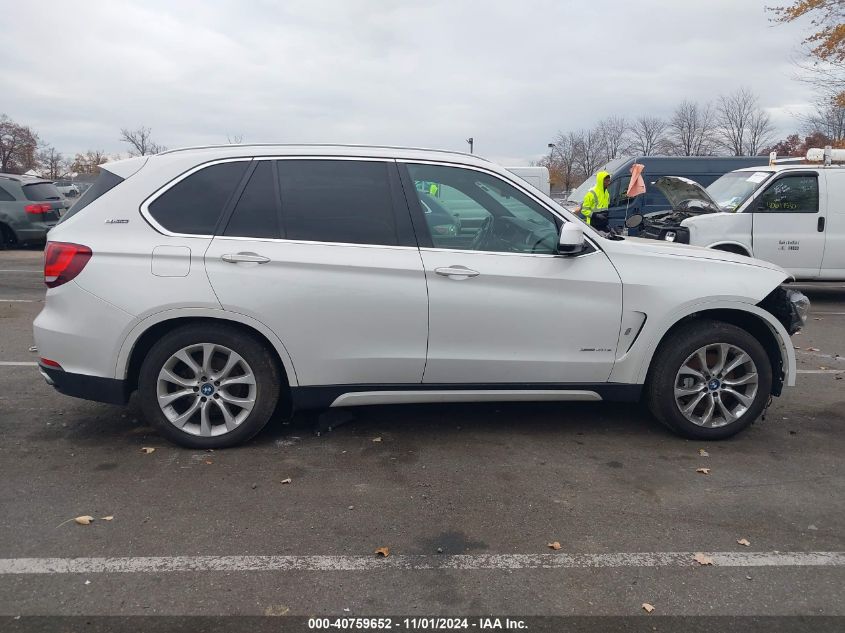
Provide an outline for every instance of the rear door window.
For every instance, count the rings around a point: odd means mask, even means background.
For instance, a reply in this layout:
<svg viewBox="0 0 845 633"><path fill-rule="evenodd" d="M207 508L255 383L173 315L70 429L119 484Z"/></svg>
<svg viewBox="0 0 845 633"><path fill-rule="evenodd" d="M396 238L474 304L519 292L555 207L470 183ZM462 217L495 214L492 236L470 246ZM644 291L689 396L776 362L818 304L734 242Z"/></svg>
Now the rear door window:
<svg viewBox="0 0 845 633"><path fill-rule="evenodd" d="M242 194L226 227L223 234L229 236L260 238L280 238L278 198L274 181L273 164L270 160L259 161Z"/></svg>
<svg viewBox="0 0 845 633"><path fill-rule="evenodd" d="M154 200L148 207L149 214L164 228L173 233L211 236L213 233L221 214L235 192L251 162L247 160L214 164L193 173L179 181Z"/></svg>
<svg viewBox="0 0 845 633"><path fill-rule="evenodd" d="M24 184L22 188L25 196L27 200L36 201L61 200L61 195L56 187L53 183L37 183L33 184Z"/></svg>
<svg viewBox="0 0 845 633"><path fill-rule="evenodd" d="M0 201L14 201L15 197L0 185Z"/></svg>
<svg viewBox="0 0 845 633"><path fill-rule="evenodd" d="M285 238L293 240L382 245L395 245L399 244L389 168L395 169L394 163L360 160L284 160L278 161L278 169Z"/></svg>

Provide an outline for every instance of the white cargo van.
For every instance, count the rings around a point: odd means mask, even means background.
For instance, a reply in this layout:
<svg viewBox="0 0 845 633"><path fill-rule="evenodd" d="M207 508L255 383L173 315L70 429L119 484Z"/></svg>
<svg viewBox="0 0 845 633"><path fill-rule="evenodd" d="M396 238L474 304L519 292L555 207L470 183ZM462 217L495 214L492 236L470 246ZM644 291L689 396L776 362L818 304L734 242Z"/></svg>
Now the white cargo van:
<svg viewBox="0 0 845 633"><path fill-rule="evenodd" d="M521 166L517 167L506 167L507 170L529 183L529 184L549 197L551 191L549 170L545 167L541 166Z"/></svg>
<svg viewBox="0 0 845 633"><path fill-rule="evenodd" d="M672 204L672 211L654 213L645 217L640 235L647 238L702 246L752 256L781 266L799 280L845 280L845 166L834 164L845 161L845 150L810 150L806 159L772 159L770 166L740 169L724 175L705 189L692 180L671 176L660 178L655 184Z"/></svg>

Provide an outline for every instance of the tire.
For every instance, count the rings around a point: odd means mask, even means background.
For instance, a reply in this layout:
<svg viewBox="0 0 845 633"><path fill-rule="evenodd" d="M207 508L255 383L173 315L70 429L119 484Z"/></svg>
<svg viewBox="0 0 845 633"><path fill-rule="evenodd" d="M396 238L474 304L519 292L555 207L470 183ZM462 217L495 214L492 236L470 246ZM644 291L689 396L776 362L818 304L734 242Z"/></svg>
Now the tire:
<svg viewBox="0 0 845 633"><path fill-rule="evenodd" d="M17 240L14 232L11 228L4 224L0 223L0 250L5 250L17 244Z"/></svg>
<svg viewBox="0 0 845 633"><path fill-rule="evenodd" d="M169 440L186 448L203 449L231 447L247 441L261 431L272 415L279 398L281 377L273 355L261 341L239 329L226 325L194 325L182 326L163 336L149 351L140 368L138 388L140 405L144 416Z"/></svg>
<svg viewBox="0 0 845 633"><path fill-rule="evenodd" d="M694 440L718 440L728 438L742 431L761 415L771 395L772 369L768 355L760 342L748 332L731 324L718 321L707 320L691 322L680 327L662 342L652 361L652 367L646 387L646 398L649 409L658 420L680 435ZM704 349L704 361L699 352Z"/></svg>

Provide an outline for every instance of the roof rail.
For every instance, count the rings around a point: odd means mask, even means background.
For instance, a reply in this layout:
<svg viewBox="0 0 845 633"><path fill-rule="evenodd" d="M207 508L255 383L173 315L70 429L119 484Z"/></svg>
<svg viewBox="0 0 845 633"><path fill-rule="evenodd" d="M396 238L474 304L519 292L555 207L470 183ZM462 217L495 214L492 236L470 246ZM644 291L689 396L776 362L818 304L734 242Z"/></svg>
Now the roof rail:
<svg viewBox="0 0 845 633"><path fill-rule="evenodd" d="M805 157L791 157L778 159L776 151L770 152L770 158L769 165L774 166L778 164L794 162L823 163L824 166L829 166L835 163L845 163L845 149L833 149L829 144L823 148L812 148L808 149Z"/></svg>
<svg viewBox="0 0 845 633"><path fill-rule="evenodd" d="M245 148L250 147L330 147L370 149L409 150L416 151L427 151L465 156L489 162L489 160L474 154L458 151L415 147L380 145L346 144L311 143L312 144L290 143L256 143L230 144L217 144L179 148L166 150L155 155L164 155L188 151L208 149L217 149L237 147Z"/></svg>

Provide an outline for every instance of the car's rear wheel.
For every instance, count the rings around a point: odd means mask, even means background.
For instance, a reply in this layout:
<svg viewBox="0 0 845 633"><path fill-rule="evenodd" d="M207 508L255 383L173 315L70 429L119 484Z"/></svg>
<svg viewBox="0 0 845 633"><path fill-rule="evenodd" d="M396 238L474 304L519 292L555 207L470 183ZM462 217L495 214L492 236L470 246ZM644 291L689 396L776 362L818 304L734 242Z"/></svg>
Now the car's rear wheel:
<svg viewBox="0 0 845 633"><path fill-rule="evenodd" d="M647 399L649 407L656 418L675 431L689 438L701 440L715 440L730 437L747 427L762 413L771 394L772 370L768 355L759 341L748 332L731 324L715 321L694 321L677 329L661 345L652 362L652 368L647 386Z"/></svg>
<svg viewBox="0 0 845 633"><path fill-rule="evenodd" d="M225 325L189 325L173 331L158 341L148 353L140 369L138 391L143 412L165 437L178 444L191 448L221 448L237 445L250 439L266 425L276 406L280 390L280 373L272 355L265 345L247 333Z"/></svg>
<svg viewBox="0 0 845 633"><path fill-rule="evenodd" d="M17 241L14 231L11 228L4 224L0 223L0 250L3 250L15 245Z"/></svg>

